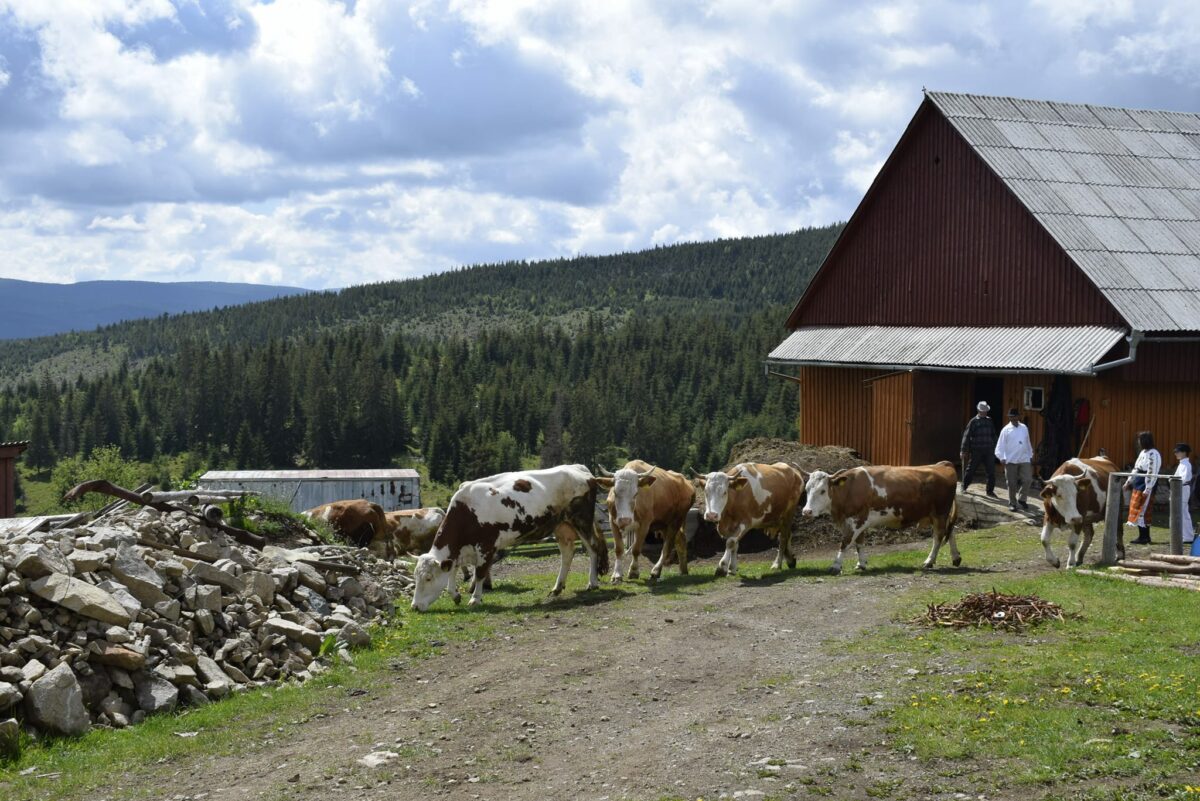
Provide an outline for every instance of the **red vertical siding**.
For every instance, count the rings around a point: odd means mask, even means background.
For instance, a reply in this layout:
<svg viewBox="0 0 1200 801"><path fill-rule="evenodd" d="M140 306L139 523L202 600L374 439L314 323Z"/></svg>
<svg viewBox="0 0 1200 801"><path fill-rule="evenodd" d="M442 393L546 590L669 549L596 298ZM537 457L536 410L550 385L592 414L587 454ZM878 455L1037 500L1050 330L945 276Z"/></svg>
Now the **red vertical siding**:
<svg viewBox="0 0 1200 801"><path fill-rule="evenodd" d="M789 327L829 325L970 325L1019 326L1124 324L1117 312L930 102L926 100L788 321Z"/></svg>
<svg viewBox="0 0 1200 801"><path fill-rule="evenodd" d="M878 374L878 371L833 368L803 367L800 371L800 391L799 442L812 445L837 445L853 448L869 459L871 450L871 394L864 381Z"/></svg>

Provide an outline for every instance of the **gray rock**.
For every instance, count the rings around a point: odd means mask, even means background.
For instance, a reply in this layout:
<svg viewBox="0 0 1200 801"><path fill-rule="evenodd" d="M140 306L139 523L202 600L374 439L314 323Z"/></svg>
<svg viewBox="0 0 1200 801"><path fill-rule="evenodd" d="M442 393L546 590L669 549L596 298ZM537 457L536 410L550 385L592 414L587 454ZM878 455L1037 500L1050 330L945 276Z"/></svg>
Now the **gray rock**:
<svg viewBox="0 0 1200 801"><path fill-rule="evenodd" d="M112 555L112 551L100 551L74 550L67 558L71 565L75 574L94 572L106 566Z"/></svg>
<svg viewBox="0 0 1200 801"><path fill-rule="evenodd" d="M15 759L19 756L20 748L20 728L18 722L14 719L0 720L0 757Z"/></svg>
<svg viewBox="0 0 1200 801"><path fill-rule="evenodd" d="M114 644L124 644L134 641L134 635L126 629L118 626L113 626L105 631L105 639Z"/></svg>
<svg viewBox="0 0 1200 801"><path fill-rule="evenodd" d="M186 608L193 610L205 609L215 613L221 611L222 599L221 587L207 584L199 584L184 590L184 601Z"/></svg>
<svg viewBox="0 0 1200 801"><path fill-rule="evenodd" d="M149 606L171 600L163 591L165 582L161 576L146 564L139 551L134 547L124 545L118 549L110 569L116 579L128 589L130 593L144 605Z"/></svg>
<svg viewBox="0 0 1200 801"><path fill-rule="evenodd" d="M351 622L345 624L337 634L337 642L356 648L366 647L370 645L371 641L371 637L362 627L355 623Z"/></svg>
<svg viewBox="0 0 1200 801"><path fill-rule="evenodd" d="M25 681L34 682L38 680L47 673L47 668L43 663L35 659L28 661L22 669Z"/></svg>
<svg viewBox="0 0 1200 801"><path fill-rule="evenodd" d="M341 590L343 597L350 598L355 597L359 597L363 595L363 588L358 579L352 576L346 576L339 578L336 586Z"/></svg>
<svg viewBox="0 0 1200 801"><path fill-rule="evenodd" d="M63 574L53 573L31 582L29 589L31 593L84 616L107 623L124 626L131 622L131 618L126 609L111 595L95 586Z"/></svg>
<svg viewBox="0 0 1200 801"><path fill-rule="evenodd" d="M243 588L242 582L237 576L204 562L197 562L189 569L189 575L197 581L203 584L215 585L235 594L241 592Z"/></svg>
<svg viewBox="0 0 1200 801"><path fill-rule="evenodd" d="M126 611L132 620L141 613L143 606L123 585L115 581L107 580L95 586L110 594Z"/></svg>
<svg viewBox="0 0 1200 801"><path fill-rule="evenodd" d="M293 593L293 598L319 617L323 617L332 613L332 607L321 594L313 590L306 586L301 586L296 588Z"/></svg>
<svg viewBox="0 0 1200 801"><path fill-rule="evenodd" d="M127 646L112 644L96 644L97 649L91 658L93 662L127 671L134 671L142 669L146 663L146 658L144 654Z"/></svg>
<svg viewBox="0 0 1200 801"><path fill-rule="evenodd" d="M169 600L154 604L154 611L171 622L179 621L181 610L179 602L174 600Z"/></svg>
<svg viewBox="0 0 1200 801"><path fill-rule="evenodd" d="M246 593L258 597L266 606L270 606L273 602L275 594L275 581L270 575L257 571L247 571L241 576L244 584Z"/></svg>
<svg viewBox="0 0 1200 801"><path fill-rule="evenodd" d="M234 686L234 682L218 664L208 656L197 655L197 671L205 686L205 690L215 697L224 697L230 693Z"/></svg>
<svg viewBox="0 0 1200 801"><path fill-rule="evenodd" d="M82 690L73 671L65 662L34 682L25 699L25 708L30 722L41 728L68 735L79 735L87 732L92 725L84 704Z"/></svg>
<svg viewBox="0 0 1200 801"><path fill-rule="evenodd" d="M44 545L30 543L16 547L13 558L14 568L20 573L29 578L39 578L54 573L68 575L70 571L69 563L61 553Z"/></svg>
<svg viewBox="0 0 1200 801"><path fill-rule="evenodd" d="M7 682L0 682L0 712L14 706L22 700L22 694L16 686Z"/></svg>
<svg viewBox="0 0 1200 801"><path fill-rule="evenodd" d="M319 649L322 639L322 635L299 624L279 618L270 618L263 625L263 629L272 634L277 634L300 643L311 650Z"/></svg>
<svg viewBox="0 0 1200 801"><path fill-rule="evenodd" d="M135 696L141 711L150 714L173 711L177 707L179 699L179 692L173 684L160 676L142 671L134 674Z"/></svg>
<svg viewBox="0 0 1200 801"><path fill-rule="evenodd" d="M215 621L213 613L207 609L199 609L194 614L194 619L198 628L203 636L209 636L215 631Z"/></svg>

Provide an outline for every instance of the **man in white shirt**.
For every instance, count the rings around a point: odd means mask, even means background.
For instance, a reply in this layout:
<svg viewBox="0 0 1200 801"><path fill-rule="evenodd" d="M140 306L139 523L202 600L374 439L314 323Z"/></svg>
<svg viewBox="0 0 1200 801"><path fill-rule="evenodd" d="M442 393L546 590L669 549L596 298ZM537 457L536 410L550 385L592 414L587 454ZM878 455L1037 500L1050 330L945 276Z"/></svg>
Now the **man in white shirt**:
<svg viewBox="0 0 1200 801"><path fill-rule="evenodd" d="M1009 508L1015 511L1019 505L1021 509L1028 509L1027 496L1033 478L1032 463L1033 452L1028 428L1020 422L1018 408L1010 408L1008 415L1009 424L1003 427L999 435L995 450L995 457L1004 467L1009 496ZM1020 489L1018 498L1018 484Z"/></svg>

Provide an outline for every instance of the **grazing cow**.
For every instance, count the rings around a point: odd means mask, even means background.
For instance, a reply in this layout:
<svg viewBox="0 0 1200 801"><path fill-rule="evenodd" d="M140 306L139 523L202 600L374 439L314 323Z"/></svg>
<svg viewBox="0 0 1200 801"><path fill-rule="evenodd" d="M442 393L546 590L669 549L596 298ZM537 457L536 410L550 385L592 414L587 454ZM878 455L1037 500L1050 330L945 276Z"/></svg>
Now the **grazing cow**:
<svg viewBox="0 0 1200 801"><path fill-rule="evenodd" d="M366 547L379 558L390 559L394 556L391 540L391 529L381 505L362 499L331 502L306 511L303 514L311 518L320 519L326 522L339 534L358 547Z"/></svg>
<svg viewBox="0 0 1200 801"><path fill-rule="evenodd" d="M553 534L558 541L561 559L559 575L551 593L561 594L573 558L576 539L581 540L590 555L589 589L598 588L598 574L608 570L607 542L595 526L595 506L598 482L584 465L567 465L547 469L507 473L463 483L451 499L445 518L428 552L417 559L412 609L424 612L451 582L455 563L475 565L470 605L482 602L483 580L500 549Z"/></svg>
<svg viewBox="0 0 1200 801"><path fill-rule="evenodd" d="M1054 553L1050 543L1051 535L1055 529L1069 528L1067 568L1077 567L1081 562L1094 536L1093 524L1104 519L1106 508L1106 496L1110 474L1116 470L1115 464L1104 456L1087 459L1071 459L1061 465L1046 482L1041 493L1044 510L1044 523L1041 538L1047 561L1056 568L1061 566L1060 560ZM1118 555L1124 559L1123 531L1118 527ZM1081 545L1078 537L1082 530L1084 536Z"/></svg>
<svg viewBox="0 0 1200 801"><path fill-rule="evenodd" d="M421 554L428 550L445 516L445 511L437 507L424 508L387 512L386 518L391 528L394 546L398 554L409 553Z"/></svg>
<svg viewBox="0 0 1200 801"><path fill-rule="evenodd" d="M933 545L923 567L929 569L935 562L942 543L949 542L954 567L962 563L955 539L957 473L952 463L943 461L933 465L909 467L879 466L862 466L839 471L831 476L823 471L816 471L809 476L807 501L801 513L808 519L828 513L835 524L844 530L843 540L830 572L841 573L843 552L853 542L858 556L857 570L866 570L866 561L862 549L862 532L875 527L900 528L929 523L933 526Z"/></svg>
<svg viewBox="0 0 1200 801"><path fill-rule="evenodd" d="M715 571L717 576L737 573L737 553L740 540L751 529L760 528L779 539L779 550L771 568L781 569L785 558L789 567L795 567L796 558L791 549L792 528L794 513L805 491L806 475L798 468L782 462L772 464L740 463L726 472L715 472L695 479L705 492L704 520L716 524L719 534L726 542L726 549Z"/></svg>
<svg viewBox="0 0 1200 801"><path fill-rule="evenodd" d="M596 479L601 488L608 488L607 508L612 530L616 555L611 579L614 584L623 580L624 537L628 537L631 548L631 561L627 572L631 579L639 576L639 561L647 535L653 530L659 532L664 540L660 557L651 570L650 580L658 580L674 549L678 554L681 574L688 574L687 545L684 533L684 522L695 497L694 486L682 474L655 467L641 460L632 460L616 472Z"/></svg>

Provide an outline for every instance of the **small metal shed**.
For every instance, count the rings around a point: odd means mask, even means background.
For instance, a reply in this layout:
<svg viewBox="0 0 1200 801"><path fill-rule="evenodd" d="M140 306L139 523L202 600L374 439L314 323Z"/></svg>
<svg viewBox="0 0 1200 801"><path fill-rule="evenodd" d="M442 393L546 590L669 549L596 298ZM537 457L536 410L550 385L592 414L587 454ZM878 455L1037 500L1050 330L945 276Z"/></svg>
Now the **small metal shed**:
<svg viewBox="0 0 1200 801"><path fill-rule="evenodd" d="M272 471L210 471L201 476L198 482L198 488L217 490L249 490L284 501L296 512L307 510L329 502L362 498L380 504L386 512L421 507L419 475L414 469L396 469Z"/></svg>

